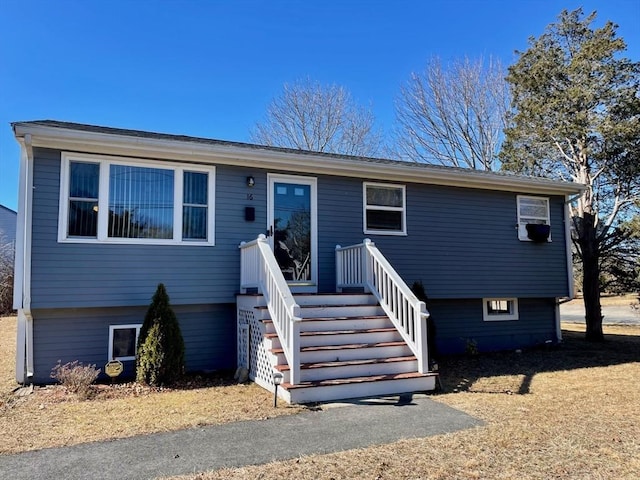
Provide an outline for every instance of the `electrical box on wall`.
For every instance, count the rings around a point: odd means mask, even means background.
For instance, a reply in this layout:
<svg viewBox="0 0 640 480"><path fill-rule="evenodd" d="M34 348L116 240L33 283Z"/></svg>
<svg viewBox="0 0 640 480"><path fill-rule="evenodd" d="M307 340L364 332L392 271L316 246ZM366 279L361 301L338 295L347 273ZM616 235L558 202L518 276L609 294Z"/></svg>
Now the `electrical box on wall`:
<svg viewBox="0 0 640 480"><path fill-rule="evenodd" d="M255 207L245 207L245 221L251 222L255 221Z"/></svg>

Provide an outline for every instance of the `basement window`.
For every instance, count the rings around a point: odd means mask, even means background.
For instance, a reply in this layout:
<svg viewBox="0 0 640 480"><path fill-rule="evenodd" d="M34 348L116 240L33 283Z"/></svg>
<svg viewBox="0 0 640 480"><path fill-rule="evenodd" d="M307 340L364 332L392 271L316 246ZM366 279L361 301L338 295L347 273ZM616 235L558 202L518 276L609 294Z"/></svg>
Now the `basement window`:
<svg viewBox="0 0 640 480"><path fill-rule="evenodd" d="M109 361L114 360L124 361L135 360L136 356L136 350L141 324L131 324L127 325L111 325L109 328L109 348L108 357Z"/></svg>
<svg viewBox="0 0 640 480"><path fill-rule="evenodd" d="M518 309L518 302L517 298L485 298L483 301L483 321L495 321L518 320L519 316Z"/></svg>

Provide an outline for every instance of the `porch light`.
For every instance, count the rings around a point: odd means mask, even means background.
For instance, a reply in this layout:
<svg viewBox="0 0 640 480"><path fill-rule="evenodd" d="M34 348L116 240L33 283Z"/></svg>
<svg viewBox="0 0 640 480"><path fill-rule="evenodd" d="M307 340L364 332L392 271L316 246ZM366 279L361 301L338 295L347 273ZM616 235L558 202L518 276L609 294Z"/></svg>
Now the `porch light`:
<svg viewBox="0 0 640 480"><path fill-rule="evenodd" d="M282 383L283 379L283 375L282 373L278 371L274 371L273 374L273 381L275 386L274 393L274 408L277 408L277 396L278 386Z"/></svg>
<svg viewBox="0 0 640 480"><path fill-rule="evenodd" d="M255 180L253 176L248 176L246 179L246 183L248 187L254 187L255 185Z"/></svg>

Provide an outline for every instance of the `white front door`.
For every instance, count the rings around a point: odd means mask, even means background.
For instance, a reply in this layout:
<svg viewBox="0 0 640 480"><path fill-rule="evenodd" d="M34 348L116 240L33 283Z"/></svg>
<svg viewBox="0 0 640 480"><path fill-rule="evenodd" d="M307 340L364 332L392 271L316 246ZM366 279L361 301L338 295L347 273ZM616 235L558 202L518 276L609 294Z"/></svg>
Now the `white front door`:
<svg viewBox="0 0 640 480"><path fill-rule="evenodd" d="M317 292L317 214L316 210L317 196L316 190L317 185L316 178L276 174L269 174L268 217L267 229L272 249L284 276L293 291L298 292Z"/></svg>

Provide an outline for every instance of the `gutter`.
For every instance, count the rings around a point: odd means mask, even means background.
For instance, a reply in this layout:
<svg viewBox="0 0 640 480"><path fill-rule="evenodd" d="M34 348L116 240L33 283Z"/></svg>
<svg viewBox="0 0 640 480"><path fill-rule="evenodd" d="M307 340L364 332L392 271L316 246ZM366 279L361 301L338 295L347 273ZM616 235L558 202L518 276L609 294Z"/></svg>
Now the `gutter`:
<svg viewBox="0 0 640 480"><path fill-rule="evenodd" d="M33 170L33 150L31 134L25 134L23 138L18 138L21 148L19 192L14 271L14 302L13 306L18 312L16 352L16 366L15 377L18 383L27 384L33 376L33 320L31 312L31 244L32 216Z"/></svg>

